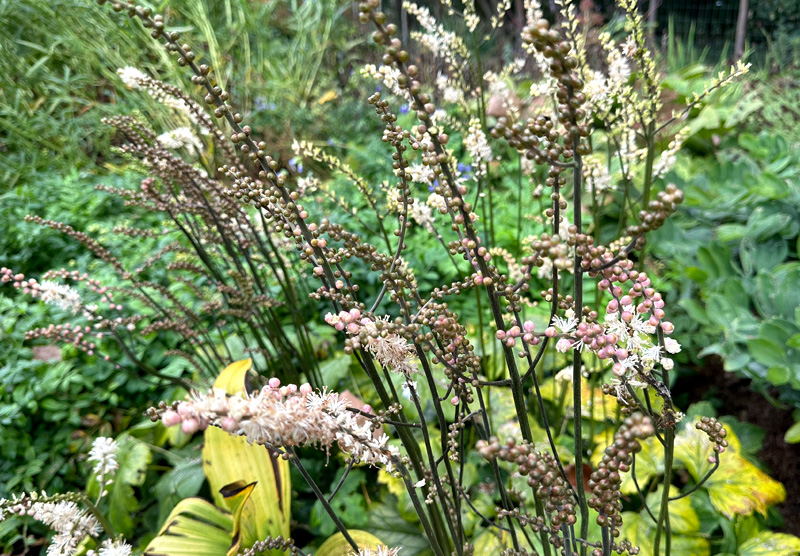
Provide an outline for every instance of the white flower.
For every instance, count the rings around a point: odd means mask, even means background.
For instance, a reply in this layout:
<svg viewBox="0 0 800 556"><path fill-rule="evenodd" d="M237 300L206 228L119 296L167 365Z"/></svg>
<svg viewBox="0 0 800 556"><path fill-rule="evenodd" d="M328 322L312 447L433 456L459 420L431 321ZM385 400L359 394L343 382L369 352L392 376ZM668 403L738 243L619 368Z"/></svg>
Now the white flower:
<svg viewBox="0 0 800 556"><path fill-rule="evenodd" d="M375 548L361 548L357 553L353 552L350 552L350 555L361 556L397 556L402 547L390 548L386 546L381 545Z"/></svg>
<svg viewBox="0 0 800 556"><path fill-rule="evenodd" d="M118 468L117 455L118 444L114 439L106 437L98 437L93 442L92 447L89 453L89 461L95 464L92 472L97 476L100 484L101 492L101 497L104 493L105 487L111 483L111 479Z"/></svg>
<svg viewBox="0 0 800 556"><path fill-rule="evenodd" d="M98 556L130 556L132 552L132 546L121 540L112 542L105 541L98 552Z"/></svg>
<svg viewBox="0 0 800 556"><path fill-rule="evenodd" d="M118 69L117 72L121 80L128 88L135 89L142 89L143 87L142 80L149 78L145 73L138 69L130 66Z"/></svg>
<svg viewBox="0 0 800 556"><path fill-rule="evenodd" d="M664 347L666 352L672 354L678 354L681 350L681 345L675 340L671 338L664 338Z"/></svg>
<svg viewBox="0 0 800 556"><path fill-rule="evenodd" d="M407 169L406 173L410 175L411 181L427 185L433 181L434 173L433 169L429 166L421 164L413 164Z"/></svg>
<svg viewBox="0 0 800 556"><path fill-rule="evenodd" d="M79 293L69 286L46 280L38 284L38 290L39 296L46 304L55 305L66 311L76 314L81 310L81 298Z"/></svg>
<svg viewBox="0 0 800 556"><path fill-rule="evenodd" d="M570 333L577 327L578 321L574 316L574 312L568 310L566 313L566 319L558 316L554 316L552 320L552 325L558 329L561 333L566 334Z"/></svg>
<svg viewBox="0 0 800 556"><path fill-rule="evenodd" d="M409 206L409 216L420 226L424 227L433 233L434 229L434 221L431 207L415 198L415 202Z"/></svg>
<svg viewBox="0 0 800 556"><path fill-rule="evenodd" d="M642 349L641 356L642 360L646 361L650 361L657 362L661 359L661 346L655 345Z"/></svg>
<svg viewBox="0 0 800 556"><path fill-rule="evenodd" d="M47 551L47 556L71 556L79 543L86 535L95 536L100 533L100 526L96 519L84 510L80 509L75 502L66 501L56 503L50 502L39 502L32 504L27 513L36 520L47 526L56 532Z"/></svg>
<svg viewBox="0 0 800 556"><path fill-rule="evenodd" d="M673 369L674 367L674 362L673 360L669 358L663 357L660 361L661 364L664 369L669 371Z"/></svg>
<svg viewBox="0 0 800 556"><path fill-rule="evenodd" d="M415 488L421 488L425 486L426 485L426 481L424 478L422 479L416 483L414 485Z"/></svg>
<svg viewBox="0 0 800 556"><path fill-rule="evenodd" d="M200 141L188 127L180 127L170 131L166 132L158 136L156 140L165 148L176 149L185 148L191 152L199 152L202 148L202 144Z"/></svg>

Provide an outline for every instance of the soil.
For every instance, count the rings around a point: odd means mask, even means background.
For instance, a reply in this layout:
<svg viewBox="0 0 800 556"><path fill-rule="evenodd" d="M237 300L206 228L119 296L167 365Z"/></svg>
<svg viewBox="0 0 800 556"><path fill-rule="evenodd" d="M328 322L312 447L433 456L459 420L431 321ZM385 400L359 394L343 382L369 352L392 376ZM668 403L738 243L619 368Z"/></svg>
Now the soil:
<svg viewBox="0 0 800 556"><path fill-rule="evenodd" d="M785 431L794 424L791 408L780 408L770 403L761 393L751 390L750 380L741 378L724 370L719 359L709 358L691 374L679 377L673 389L673 394L677 397L681 395L688 396L689 403L713 399L719 400L723 409L720 414L731 415L741 421L751 423L764 429L765 435L759 458L767 467L771 476L782 483L786 489L786 501L777 507L784 519L783 532L800 536L800 444L787 444L784 440Z"/></svg>

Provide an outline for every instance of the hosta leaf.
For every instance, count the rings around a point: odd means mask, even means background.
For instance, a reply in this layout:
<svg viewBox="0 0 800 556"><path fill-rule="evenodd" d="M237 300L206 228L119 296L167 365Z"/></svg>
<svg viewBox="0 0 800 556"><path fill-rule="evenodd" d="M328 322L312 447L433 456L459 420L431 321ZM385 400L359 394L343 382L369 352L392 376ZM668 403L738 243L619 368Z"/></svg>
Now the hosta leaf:
<svg viewBox="0 0 800 556"><path fill-rule="evenodd" d="M621 530L621 538L628 540L634 545L640 548L639 556L654 556L655 525L650 517L646 513L638 514L631 512L622 513L623 523ZM671 554L691 556L710 556L710 543L698 533L694 534L680 534L673 532L671 544ZM666 544L662 533L659 555L666 554ZM671 502L670 507L670 519L674 516Z"/></svg>
<svg viewBox="0 0 800 556"><path fill-rule="evenodd" d="M353 549L349 543L341 533L336 533L325 541L316 552L314 556L348 556L353 553ZM375 549L381 546L385 546L383 542L372 534L359 530L348 530L348 533L360 548L370 548Z"/></svg>
<svg viewBox="0 0 800 556"><path fill-rule="evenodd" d="M224 496L219 492L223 487L232 483L256 484L242 510L242 545L246 547L268 536L289 536L291 489L288 462L273 458L264 446L250 444L242 437L232 436L218 428L209 427L205 432L205 444L203 450L203 467L217 505L224 506ZM222 372L213 385L217 388L223 388L230 394L243 393L247 374L251 366L250 359L231 364Z"/></svg>
<svg viewBox="0 0 800 556"><path fill-rule="evenodd" d="M738 551L738 556L795 556L800 553L800 538L786 534L765 531L741 544Z"/></svg>
<svg viewBox="0 0 800 556"><path fill-rule="evenodd" d="M769 506L782 502L787 494L782 484L772 479L742 456L740 444L732 430L728 429L728 449L720 455L720 466L702 487L708 492L712 505L721 513L730 519L736 515L745 516L755 511L765 515ZM704 433L696 429L693 422L687 422L685 427L677 437L675 444L675 458L683 462L695 481L702 479L713 466L708 460L713 453L711 443Z"/></svg>
<svg viewBox="0 0 800 556"><path fill-rule="evenodd" d="M217 508L208 502L198 498L189 498L178 503L168 517L158 534L149 544L145 550L145 556L221 556L226 554L231 547L232 532L234 528L234 521L231 515Z"/></svg>

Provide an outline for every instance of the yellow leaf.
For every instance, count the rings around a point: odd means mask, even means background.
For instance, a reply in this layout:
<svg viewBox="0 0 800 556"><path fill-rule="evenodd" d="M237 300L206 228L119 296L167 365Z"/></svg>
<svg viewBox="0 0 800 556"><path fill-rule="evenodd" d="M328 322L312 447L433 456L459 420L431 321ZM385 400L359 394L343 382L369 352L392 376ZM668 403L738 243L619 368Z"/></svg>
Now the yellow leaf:
<svg viewBox="0 0 800 556"><path fill-rule="evenodd" d="M231 532L234 528L233 517L206 501L199 498L191 498L180 501L168 516L158 534L148 545L144 552L145 556L220 556L227 553L231 544Z"/></svg>
<svg viewBox="0 0 800 556"><path fill-rule="evenodd" d="M250 444L242 437L233 436L217 428L210 427L204 432L203 467L217 506L226 506L225 497L220 491L227 485L238 482L245 484L258 483L241 509L241 545L247 547L257 540L270 536L290 536L291 487L288 461L273 458L265 447ZM223 388L231 395L245 391L245 380L252 363L250 359L233 363L224 369L213 385L217 388Z"/></svg>
<svg viewBox="0 0 800 556"><path fill-rule="evenodd" d="M334 90L330 90L326 92L317 100L318 104L324 104L337 98L337 94Z"/></svg>
<svg viewBox="0 0 800 556"><path fill-rule="evenodd" d="M315 556L348 556L353 554L353 549L349 543L341 533L337 533L329 538L316 551ZM371 534L360 530L348 530L349 534L358 546L363 549L370 548L374 550L381 546L385 546L378 538Z"/></svg>
<svg viewBox="0 0 800 556"><path fill-rule="evenodd" d="M654 556L655 525L647 514L638 514L631 512L622 513L623 523L621 530L621 539L629 540L634 545L640 548L639 556ZM710 543L698 533L687 535L673 533L671 547L671 554L684 556L710 556ZM666 554L666 547L662 534L659 555ZM670 518L674 515L671 502L670 507Z"/></svg>
<svg viewBox="0 0 800 556"><path fill-rule="evenodd" d="M740 455L740 442L732 430L728 430L727 440L730 446L720 456L720 466L703 486L708 492L712 505L721 513L731 519L736 515L745 516L755 511L765 515L769 506L782 502L786 495L783 485L768 476ZM693 422L688 422L675 440L675 457L684 463L696 482L701 479L713 468L708 458L714 454L712 445L706 434L696 429Z"/></svg>
<svg viewBox="0 0 800 556"><path fill-rule="evenodd" d="M764 531L741 544L737 554L740 556L795 556L800 553L800 538L786 534Z"/></svg>
<svg viewBox="0 0 800 556"><path fill-rule="evenodd" d="M244 484L241 480L237 482L227 485L220 490L220 494L224 497L225 502L232 514L233 522L233 526L230 546L227 552L227 556L232 556L239 553L242 547L241 522L244 508L257 483Z"/></svg>

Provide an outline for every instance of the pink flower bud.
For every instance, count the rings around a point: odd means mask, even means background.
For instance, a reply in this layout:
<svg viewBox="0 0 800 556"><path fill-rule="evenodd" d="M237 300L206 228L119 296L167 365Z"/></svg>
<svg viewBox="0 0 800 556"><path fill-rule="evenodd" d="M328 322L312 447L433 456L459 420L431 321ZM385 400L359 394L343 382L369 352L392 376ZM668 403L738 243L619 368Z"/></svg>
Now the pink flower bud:
<svg viewBox="0 0 800 556"><path fill-rule="evenodd" d="M171 427L180 423L181 421L181 416L175 411L170 409L165 411L162 416L162 424L166 427Z"/></svg>
<svg viewBox="0 0 800 556"><path fill-rule="evenodd" d="M180 416L184 418L189 417L194 413L190 405L186 402L180 402L177 407L177 411L180 415Z"/></svg>
<svg viewBox="0 0 800 556"><path fill-rule="evenodd" d="M621 314L621 320L624 322L629 323L631 322L633 318L633 314L627 311L623 311Z"/></svg>
<svg viewBox="0 0 800 556"><path fill-rule="evenodd" d="M531 333L535 331L535 323L532 321L528 320L523 323L523 329L527 332L531 332Z"/></svg>
<svg viewBox="0 0 800 556"><path fill-rule="evenodd" d="M628 358L629 354L627 349L620 348L615 351L615 356L620 360L624 360Z"/></svg>
<svg viewBox="0 0 800 556"><path fill-rule="evenodd" d="M459 397L457 396L453 396L450 401L451 404L455 406L458 405L459 401Z"/></svg>
<svg viewBox="0 0 800 556"><path fill-rule="evenodd" d="M238 422L232 417L228 416L221 419L221 428L225 431L230 433L236 431L238 428Z"/></svg>
<svg viewBox="0 0 800 556"><path fill-rule="evenodd" d="M184 420L181 424L181 430L186 434L191 435L195 433L199 430L200 426L198 421L193 418Z"/></svg>
<svg viewBox="0 0 800 556"><path fill-rule="evenodd" d="M505 343L507 347L514 347L516 343L516 340L512 337L507 337Z"/></svg>
<svg viewBox="0 0 800 556"><path fill-rule="evenodd" d="M269 387L273 389L277 389L280 385L281 383L280 379L279 379L275 377L269 379L268 383Z"/></svg>
<svg viewBox="0 0 800 556"><path fill-rule="evenodd" d="M624 295L620 300L621 305L624 306L631 305L633 301L630 295Z"/></svg>
<svg viewBox="0 0 800 556"><path fill-rule="evenodd" d="M301 394L306 395L312 392L313 390L312 386L308 383L305 383L300 386L300 392Z"/></svg>
<svg viewBox="0 0 800 556"><path fill-rule="evenodd" d="M505 340L506 336L506 332L503 330L498 330L496 333L496 338L499 340Z"/></svg>
<svg viewBox="0 0 800 556"><path fill-rule="evenodd" d="M620 363L615 363L612 367L612 371L615 376L620 377L624 376L625 374L625 370Z"/></svg>
<svg viewBox="0 0 800 556"><path fill-rule="evenodd" d="M554 338L557 334L557 331L555 327L551 326L547 328L546 328L544 332L545 336L550 338Z"/></svg>

